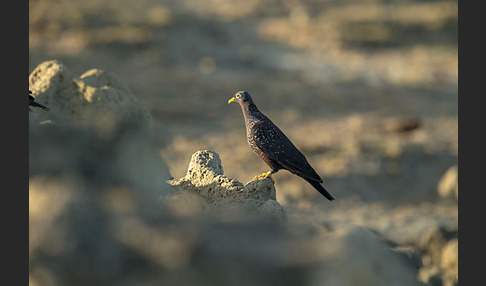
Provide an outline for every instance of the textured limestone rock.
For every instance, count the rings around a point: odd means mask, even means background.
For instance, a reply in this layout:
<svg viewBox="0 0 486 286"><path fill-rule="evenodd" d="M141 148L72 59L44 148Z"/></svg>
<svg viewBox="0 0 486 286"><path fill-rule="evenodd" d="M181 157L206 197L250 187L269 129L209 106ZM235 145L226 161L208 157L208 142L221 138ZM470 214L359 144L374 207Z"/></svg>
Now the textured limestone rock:
<svg viewBox="0 0 486 286"><path fill-rule="evenodd" d="M37 101L48 106L51 110L47 112L33 112L30 116L31 120L36 120L40 122L48 120L58 123L68 123L85 125L89 124L104 131L109 130L120 121L128 121L150 128L152 124L150 113L139 104L127 86L113 73L95 69L89 70L79 77L72 74L67 67L57 60L41 62L29 76L29 87Z"/></svg>
<svg viewBox="0 0 486 286"><path fill-rule="evenodd" d="M284 218L284 212L282 207L276 200L276 191L273 182L269 178L261 181L257 180L251 181L244 185L235 179L231 179L225 176L219 155L212 151L206 150L202 150L193 154L185 177L178 179L169 181L170 185L182 187L181 196L187 197L184 191L201 196L208 205L216 206L219 210L223 210L238 215L242 212L261 214L273 217ZM197 208L204 208L200 204ZM178 194L173 195L178 197Z"/></svg>

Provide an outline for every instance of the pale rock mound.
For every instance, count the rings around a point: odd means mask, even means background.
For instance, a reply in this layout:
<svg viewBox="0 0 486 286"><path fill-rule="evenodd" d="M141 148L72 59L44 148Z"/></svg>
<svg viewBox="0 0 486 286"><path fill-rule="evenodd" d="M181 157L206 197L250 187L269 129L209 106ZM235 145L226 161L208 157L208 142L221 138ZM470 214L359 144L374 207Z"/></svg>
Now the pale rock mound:
<svg viewBox="0 0 486 286"><path fill-rule="evenodd" d="M272 217L284 218L285 214L282 207L276 200L276 191L273 183L270 178L263 180L257 180L251 181L244 185L235 179L228 178L224 174L223 169L219 155L213 151L205 150L201 150L193 154L185 177L179 179L168 181L172 186L180 186L182 189L169 198L172 204L172 208L177 209L179 213L192 213L192 211L183 209L176 201L183 201L187 203L189 195L187 193L193 194L194 200L200 201L196 208L201 210L213 205L217 209L227 212L228 215L232 214L239 215L243 212L249 214L261 214ZM197 199L196 197L202 198L203 200Z"/></svg>

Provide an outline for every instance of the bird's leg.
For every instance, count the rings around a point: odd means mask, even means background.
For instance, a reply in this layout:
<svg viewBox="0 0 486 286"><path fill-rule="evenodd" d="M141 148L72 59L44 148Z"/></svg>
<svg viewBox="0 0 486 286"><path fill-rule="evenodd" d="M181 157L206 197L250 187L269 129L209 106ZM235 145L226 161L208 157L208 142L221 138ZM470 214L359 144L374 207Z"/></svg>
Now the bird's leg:
<svg viewBox="0 0 486 286"><path fill-rule="evenodd" d="M271 176L271 175L276 172L272 170L254 177L253 180L259 179L261 181L269 177L272 181L274 184L275 182Z"/></svg>
<svg viewBox="0 0 486 286"><path fill-rule="evenodd" d="M263 180L265 179L272 174L272 171L267 171L269 172L263 173L254 177L253 180L260 179L258 180Z"/></svg>

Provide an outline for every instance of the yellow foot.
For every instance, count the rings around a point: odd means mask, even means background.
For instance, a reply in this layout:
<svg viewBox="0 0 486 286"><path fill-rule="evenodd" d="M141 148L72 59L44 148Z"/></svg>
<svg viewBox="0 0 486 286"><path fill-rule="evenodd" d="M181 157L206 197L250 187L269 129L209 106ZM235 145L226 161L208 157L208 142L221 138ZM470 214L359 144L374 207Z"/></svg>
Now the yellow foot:
<svg viewBox="0 0 486 286"><path fill-rule="evenodd" d="M273 171L268 171L268 172L260 174L260 175L254 177L253 180L256 180L257 179L261 181L269 177L272 181L274 184L275 182L271 176L272 172Z"/></svg>

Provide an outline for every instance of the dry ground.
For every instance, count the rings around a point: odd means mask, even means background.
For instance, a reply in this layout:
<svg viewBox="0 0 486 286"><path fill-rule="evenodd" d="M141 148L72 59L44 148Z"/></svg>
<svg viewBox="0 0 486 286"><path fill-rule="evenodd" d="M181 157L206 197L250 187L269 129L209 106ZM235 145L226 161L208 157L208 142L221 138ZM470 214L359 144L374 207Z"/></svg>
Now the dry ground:
<svg viewBox="0 0 486 286"><path fill-rule="evenodd" d="M369 225L398 240L417 235L434 224L457 226L457 203L439 199L436 191L438 181L449 167L457 164L458 144L458 112L457 1L325 1L305 0L229 1L217 0L153 1L78 1L30 0L29 5L29 67L31 72L43 60L59 59L77 75L93 68L114 72L126 83L152 115L161 155L176 178L184 176L191 155L199 149L210 149L220 154L226 175L244 182L267 170L267 166L247 147L242 115L238 105L227 105L227 100L238 90L249 90L260 109L276 123L304 153L337 201L329 203L304 181L283 170L275 175L277 198L292 219ZM393 132L393 124L410 119L417 120L419 127L408 132Z"/></svg>

